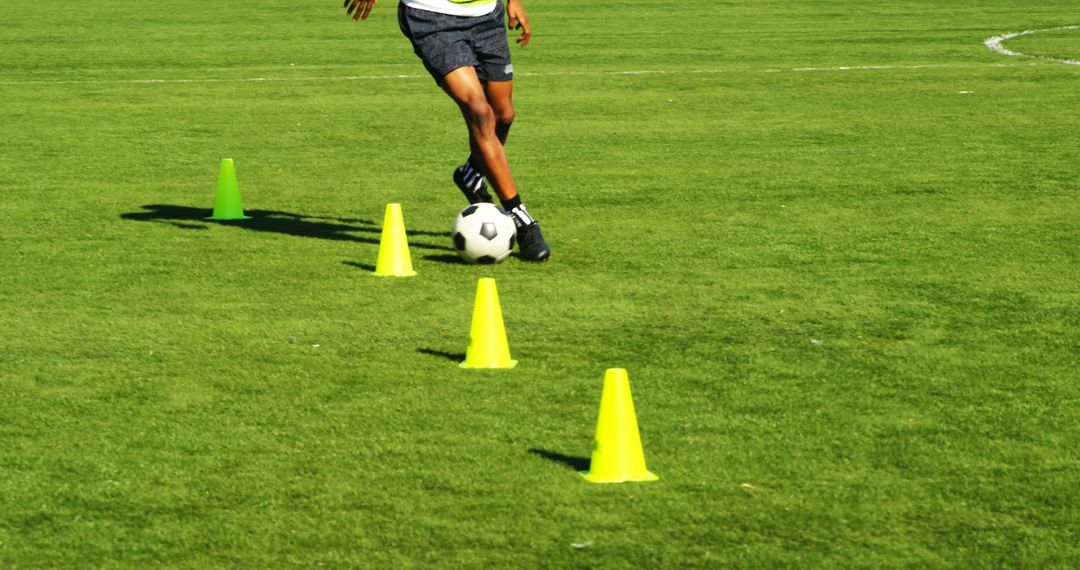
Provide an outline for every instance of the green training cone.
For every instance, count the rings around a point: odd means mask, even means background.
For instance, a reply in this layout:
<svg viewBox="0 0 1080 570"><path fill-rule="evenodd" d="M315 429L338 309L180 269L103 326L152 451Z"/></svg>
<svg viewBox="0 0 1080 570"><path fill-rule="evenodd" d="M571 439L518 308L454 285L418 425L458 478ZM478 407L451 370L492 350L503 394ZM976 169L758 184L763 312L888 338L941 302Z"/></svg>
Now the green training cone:
<svg viewBox="0 0 1080 570"><path fill-rule="evenodd" d="M212 216L205 219L224 221L252 219L244 214L239 192L233 159L222 159L220 168L217 193Z"/></svg>

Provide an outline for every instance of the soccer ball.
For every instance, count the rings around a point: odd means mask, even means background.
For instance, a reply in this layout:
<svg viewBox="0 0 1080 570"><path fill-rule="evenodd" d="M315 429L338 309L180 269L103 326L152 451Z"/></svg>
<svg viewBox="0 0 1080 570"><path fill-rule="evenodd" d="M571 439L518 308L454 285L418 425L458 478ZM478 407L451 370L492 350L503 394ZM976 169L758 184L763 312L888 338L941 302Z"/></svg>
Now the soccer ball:
<svg viewBox="0 0 1080 570"><path fill-rule="evenodd" d="M499 263L508 257L514 248L516 236L516 228L512 219L501 209L490 203L478 203L467 207L461 211L455 220L452 232L454 247L465 261L470 263L489 264Z"/></svg>

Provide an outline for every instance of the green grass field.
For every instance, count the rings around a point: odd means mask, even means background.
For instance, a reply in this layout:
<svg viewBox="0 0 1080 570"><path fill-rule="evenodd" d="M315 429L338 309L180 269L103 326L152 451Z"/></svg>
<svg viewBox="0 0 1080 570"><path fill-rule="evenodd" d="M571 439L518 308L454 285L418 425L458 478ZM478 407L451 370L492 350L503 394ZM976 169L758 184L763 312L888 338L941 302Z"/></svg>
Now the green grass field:
<svg viewBox="0 0 1080 570"><path fill-rule="evenodd" d="M1080 65L1080 22L1080 2L797 0L687 3L670 0L526 1L536 36L526 50L514 48L518 118L507 149L518 181L554 252L550 263L457 264L447 232L463 201L449 178L467 148L459 112L426 75L397 28L394 1L384 0L365 24L353 25L336 2L231 2L100 0L82 5L5 0L0 53L0 567L589 567L1059 567L1080 567ZM605 368L628 369L652 483L591 485L574 472L588 464ZM476 281L496 278L516 370L470 372L456 366L465 353ZM417 277L373 277L383 208L402 203ZM234 158L249 222L209 223L220 159ZM1004 43L1024 56L1005 57L982 44L991 36L1045 29Z"/></svg>

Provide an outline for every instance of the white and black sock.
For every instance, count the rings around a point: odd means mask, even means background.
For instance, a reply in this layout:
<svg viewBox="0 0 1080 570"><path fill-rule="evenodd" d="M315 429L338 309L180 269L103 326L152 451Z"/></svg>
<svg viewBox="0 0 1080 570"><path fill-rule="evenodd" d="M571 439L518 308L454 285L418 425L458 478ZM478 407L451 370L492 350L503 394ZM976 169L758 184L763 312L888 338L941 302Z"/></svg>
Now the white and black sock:
<svg viewBox="0 0 1080 570"><path fill-rule="evenodd" d="M520 196L516 196L510 200L502 200L503 207L513 220L518 230L525 229L536 222L529 214L524 205L521 201Z"/></svg>
<svg viewBox="0 0 1080 570"><path fill-rule="evenodd" d="M466 186L467 187L474 192L478 192L484 187L484 179L482 173L472 165L471 156L462 166L462 177Z"/></svg>

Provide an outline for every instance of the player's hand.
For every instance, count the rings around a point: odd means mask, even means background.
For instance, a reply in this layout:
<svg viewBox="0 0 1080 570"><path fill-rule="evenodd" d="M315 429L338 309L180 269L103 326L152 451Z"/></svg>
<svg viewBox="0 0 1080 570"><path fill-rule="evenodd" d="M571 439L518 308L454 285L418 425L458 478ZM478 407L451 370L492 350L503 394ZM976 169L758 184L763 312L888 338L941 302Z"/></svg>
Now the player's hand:
<svg viewBox="0 0 1080 570"><path fill-rule="evenodd" d="M345 0L344 5L347 9L347 14L352 15L354 22L367 19L377 1L378 0Z"/></svg>
<svg viewBox="0 0 1080 570"><path fill-rule="evenodd" d="M523 33L516 40L521 47L525 47L531 38L531 28L525 11L520 0L509 0L507 4L507 9L508 29L515 30L519 30Z"/></svg>

